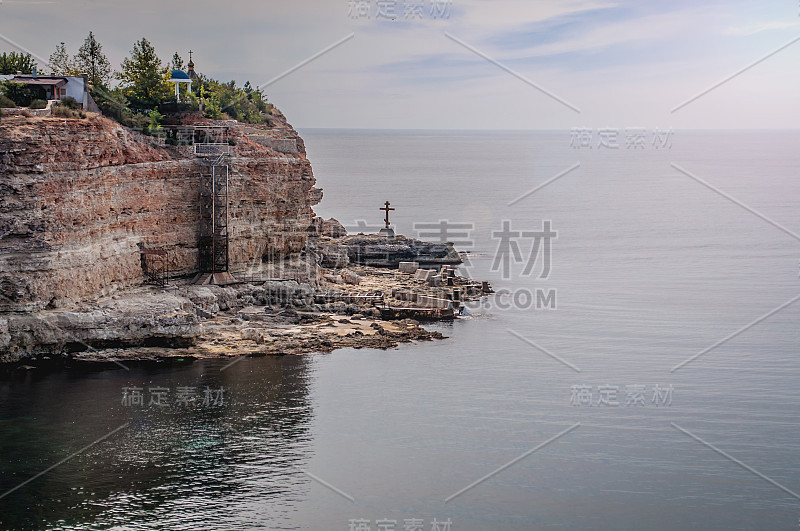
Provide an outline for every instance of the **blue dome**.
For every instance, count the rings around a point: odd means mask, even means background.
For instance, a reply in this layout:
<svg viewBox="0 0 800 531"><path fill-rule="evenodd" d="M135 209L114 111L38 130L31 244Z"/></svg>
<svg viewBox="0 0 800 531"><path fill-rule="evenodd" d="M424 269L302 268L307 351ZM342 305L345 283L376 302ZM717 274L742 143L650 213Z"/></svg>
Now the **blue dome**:
<svg viewBox="0 0 800 531"><path fill-rule="evenodd" d="M190 77L185 72L176 69L171 71L171 79L174 80L190 80Z"/></svg>

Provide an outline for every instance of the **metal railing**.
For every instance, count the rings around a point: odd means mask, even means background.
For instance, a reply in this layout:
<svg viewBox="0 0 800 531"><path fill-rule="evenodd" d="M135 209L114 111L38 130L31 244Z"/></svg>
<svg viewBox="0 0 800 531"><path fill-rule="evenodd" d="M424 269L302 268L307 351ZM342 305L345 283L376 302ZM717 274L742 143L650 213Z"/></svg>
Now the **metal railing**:
<svg viewBox="0 0 800 531"><path fill-rule="evenodd" d="M200 156L210 156L229 155L231 151L231 146L226 143L194 143L194 154Z"/></svg>

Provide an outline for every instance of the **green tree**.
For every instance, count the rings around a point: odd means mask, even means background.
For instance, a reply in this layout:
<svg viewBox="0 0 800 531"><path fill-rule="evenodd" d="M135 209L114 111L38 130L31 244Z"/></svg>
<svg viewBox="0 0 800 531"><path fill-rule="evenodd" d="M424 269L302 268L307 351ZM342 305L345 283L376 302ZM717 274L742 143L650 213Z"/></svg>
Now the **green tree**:
<svg viewBox="0 0 800 531"><path fill-rule="evenodd" d="M207 118L218 119L222 117L221 105L218 99L213 92L207 91L205 88L205 83L201 83L200 88L200 100L202 103L203 115Z"/></svg>
<svg viewBox="0 0 800 531"><path fill-rule="evenodd" d="M0 74L8 75L15 74L19 71L25 74L31 74L34 67L35 63L30 54L24 54L15 52L5 53L0 54Z"/></svg>
<svg viewBox="0 0 800 531"><path fill-rule="evenodd" d="M176 52L175 52L172 59L172 69L177 70L183 70L184 66L184 62L180 55Z"/></svg>
<svg viewBox="0 0 800 531"><path fill-rule="evenodd" d="M80 71L88 74L88 80L92 85L107 86L110 80L111 68L109 60L102 52L102 45L95 38L91 30L74 59L74 64Z"/></svg>
<svg viewBox="0 0 800 531"><path fill-rule="evenodd" d="M69 75L75 75L79 72L66 50L65 43L63 42L56 46L56 50L50 55L48 63L54 75L60 75L64 76Z"/></svg>
<svg viewBox="0 0 800 531"><path fill-rule="evenodd" d="M145 37L135 43L130 58L125 58L122 63L122 71L115 76L122 81L125 94L133 108L141 110L154 108L164 101L169 99L172 91L168 81L168 70L158 57L153 46Z"/></svg>

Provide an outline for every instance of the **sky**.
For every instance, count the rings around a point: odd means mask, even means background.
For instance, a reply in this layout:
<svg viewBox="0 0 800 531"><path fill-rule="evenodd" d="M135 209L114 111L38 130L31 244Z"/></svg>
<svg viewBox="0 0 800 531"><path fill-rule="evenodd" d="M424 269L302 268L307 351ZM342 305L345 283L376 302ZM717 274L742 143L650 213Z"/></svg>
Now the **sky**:
<svg viewBox="0 0 800 531"><path fill-rule="evenodd" d="M0 52L22 48L45 60L62 40L73 55L91 30L116 69L138 39L147 37L165 62L177 51L187 60L192 48L197 70L214 79L259 85L297 128L556 130L579 127L706 129L795 129L800 121L800 0L764 1L711 1L493 0L229 0L220 3L201 0L0 0Z"/></svg>

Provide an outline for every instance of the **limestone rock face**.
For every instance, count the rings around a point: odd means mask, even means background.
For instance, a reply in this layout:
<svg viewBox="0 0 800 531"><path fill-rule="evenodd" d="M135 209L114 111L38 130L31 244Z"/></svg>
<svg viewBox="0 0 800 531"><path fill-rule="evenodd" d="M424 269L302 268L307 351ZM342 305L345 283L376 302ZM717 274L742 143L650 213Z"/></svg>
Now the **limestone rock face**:
<svg viewBox="0 0 800 531"><path fill-rule="evenodd" d="M200 163L185 146L157 146L152 140L99 117L86 120L13 117L0 121L0 312L30 312L63 307L76 300L91 300L140 283L144 277L138 245L167 251L166 259L169 275L191 275L197 271L200 218ZM312 206L322 198L303 148L292 156L249 141L244 133L234 128L229 181L229 255L231 272L244 271L268 257L294 258L303 250L313 215ZM0 350L8 332L8 323L0 322Z"/></svg>
<svg viewBox="0 0 800 531"><path fill-rule="evenodd" d="M323 237L337 238L345 236L348 234L344 226L337 220L333 218L330 218L326 220L320 217L315 217L308 228L309 234L318 237L322 236Z"/></svg>
<svg viewBox="0 0 800 531"><path fill-rule="evenodd" d="M342 237L348 235L347 231L343 225L337 220L333 218L328 219L323 221L321 233L322 235L327 236L334 238Z"/></svg>
<svg viewBox="0 0 800 531"><path fill-rule="evenodd" d="M337 269L346 267L350 262L348 250L346 246L340 245L327 241L319 241L313 238L308 245L309 250L315 254L318 263L321 267Z"/></svg>
<svg viewBox="0 0 800 531"><path fill-rule="evenodd" d="M21 314L8 314L0 319L0 362L17 360L22 356L78 352L90 349L119 348L149 345L171 347L182 347L191 345L202 331L202 325L195 313L184 311L184 299L166 294L138 294L135 298L120 299L91 309L84 308L80 311L51 311Z"/></svg>

